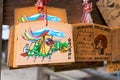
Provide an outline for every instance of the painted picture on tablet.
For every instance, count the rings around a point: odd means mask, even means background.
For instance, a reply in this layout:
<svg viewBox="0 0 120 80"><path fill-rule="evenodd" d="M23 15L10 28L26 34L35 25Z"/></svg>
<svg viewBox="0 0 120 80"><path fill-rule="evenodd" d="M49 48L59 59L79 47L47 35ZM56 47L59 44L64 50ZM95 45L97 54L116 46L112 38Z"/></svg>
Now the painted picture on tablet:
<svg viewBox="0 0 120 80"><path fill-rule="evenodd" d="M74 62L74 51L73 40L72 29L72 25L65 23L59 23L48 21L49 24L46 28L45 23L44 21L36 21L34 22L19 23L17 27L18 29L16 30L18 30L16 34L17 36L17 41L16 50L17 52L16 57L17 55L16 60L17 65L41 64L59 63Z"/></svg>
<svg viewBox="0 0 120 80"><path fill-rule="evenodd" d="M44 58L48 58L50 60L52 58L52 54L58 52L56 51L60 51L60 53L67 53L68 51L68 42L64 42L60 40L60 38L65 38L66 36L66 34L64 32L58 31L48 28L44 28L42 29L41 29L34 31L30 30L32 29L26 30L25 30L24 34L22 36L23 39L30 42L30 44L26 44L24 48L23 49L23 53L21 54L20 55L24 57L28 57L26 58L29 59L29 57L33 57L34 58L34 62L37 58L42 58L42 62L44 59ZM56 38L55 40L54 38L55 36ZM59 38L58 41L57 38L58 38Z"/></svg>

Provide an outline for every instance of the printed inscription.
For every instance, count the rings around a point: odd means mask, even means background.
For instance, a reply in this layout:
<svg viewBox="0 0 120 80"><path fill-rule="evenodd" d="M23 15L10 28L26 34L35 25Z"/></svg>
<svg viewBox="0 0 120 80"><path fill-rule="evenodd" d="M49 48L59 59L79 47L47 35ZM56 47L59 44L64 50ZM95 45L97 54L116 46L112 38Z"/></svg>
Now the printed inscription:
<svg viewBox="0 0 120 80"><path fill-rule="evenodd" d="M74 35L75 43L74 41L75 47L75 49L76 57L78 61L81 60L86 60L91 61L96 60L98 61L101 60L99 61L104 60L110 60L111 52L110 39L111 41L110 36L110 30L107 28L106 28L99 26L95 26L94 29L92 25L90 26L80 26L76 27Z"/></svg>

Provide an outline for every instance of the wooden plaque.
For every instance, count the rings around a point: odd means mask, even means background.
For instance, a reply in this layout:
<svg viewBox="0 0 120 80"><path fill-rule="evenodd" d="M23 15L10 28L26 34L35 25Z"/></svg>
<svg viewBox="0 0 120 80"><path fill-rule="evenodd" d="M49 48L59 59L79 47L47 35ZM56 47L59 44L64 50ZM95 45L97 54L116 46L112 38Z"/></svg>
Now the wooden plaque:
<svg viewBox="0 0 120 80"><path fill-rule="evenodd" d="M14 47L14 34L15 36L14 31L15 27L13 26L11 26L10 29L10 37L8 43L8 49L7 58L6 56L7 60L6 58L7 64L8 66L12 66L13 64L13 59Z"/></svg>
<svg viewBox="0 0 120 80"><path fill-rule="evenodd" d="M112 61L120 61L120 35L119 37L120 31L120 26L114 26L110 28L112 29L111 30L112 44Z"/></svg>
<svg viewBox="0 0 120 80"><path fill-rule="evenodd" d="M14 52L13 67L28 65L45 64L59 63L74 62L74 51L73 46L72 26L69 24L65 23L61 23L49 22L49 26L47 27L45 27L45 22L43 21L37 21L33 22L19 23L15 28L14 48ZM66 27L67 29L63 28ZM36 52L37 51L39 52Z"/></svg>
<svg viewBox="0 0 120 80"><path fill-rule="evenodd" d="M34 15L38 13L37 8L38 7L33 6L31 7L17 8L15 10L15 17L14 15L15 24L18 23L19 18L25 16L30 16ZM67 22L67 17L66 10L61 8L47 7L48 11L47 9L48 13L47 11L48 15L50 15L55 16L61 18L61 22L67 23L68 21Z"/></svg>
<svg viewBox="0 0 120 80"><path fill-rule="evenodd" d="M120 71L120 61L117 61L113 62L108 62L107 67L107 71L110 72L116 72Z"/></svg>
<svg viewBox="0 0 120 80"><path fill-rule="evenodd" d="M120 26L120 21L119 23L120 19L120 1L118 0L99 0L97 3L98 8L100 11L103 17L107 24L107 25L112 26Z"/></svg>
<svg viewBox="0 0 120 80"><path fill-rule="evenodd" d="M74 45L75 57L76 61L103 61L105 60L110 61L111 59L111 38L110 29L108 27L96 24L83 24L85 23L81 24L81 23L79 24L74 24L73 27L74 25L73 32Z"/></svg>
<svg viewBox="0 0 120 80"><path fill-rule="evenodd" d="M14 67L16 66L13 67L14 62L13 64L14 54L14 44L15 32L15 28L16 27L12 26L10 28L10 37L8 43L8 51L7 55L6 62L9 67L9 69L15 69L26 68L31 67L38 66L42 67L40 66L47 66L45 65L38 65L40 64L36 65L30 65L18 66Z"/></svg>

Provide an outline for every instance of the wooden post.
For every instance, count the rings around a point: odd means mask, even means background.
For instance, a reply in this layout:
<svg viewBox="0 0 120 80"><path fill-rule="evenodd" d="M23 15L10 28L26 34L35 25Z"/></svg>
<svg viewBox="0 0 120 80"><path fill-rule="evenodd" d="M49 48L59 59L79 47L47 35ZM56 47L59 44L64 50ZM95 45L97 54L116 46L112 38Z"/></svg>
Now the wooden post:
<svg viewBox="0 0 120 80"><path fill-rule="evenodd" d="M0 59L1 59L2 51L1 52L2 48L2 38L1 40L2 32L2 26L3 14L3 0L0 0ZM1 70L1 60L0 61L0 72ZM0 74L1 76L1 72Z"/></svg>
<svg viewBox="0 0 120 80"><path fill-rule="evenodd" d="M50 75L46 74L44 71L45 68L40 67L39 69L38 67L37 79L38 80L50 80Z"/></svg>

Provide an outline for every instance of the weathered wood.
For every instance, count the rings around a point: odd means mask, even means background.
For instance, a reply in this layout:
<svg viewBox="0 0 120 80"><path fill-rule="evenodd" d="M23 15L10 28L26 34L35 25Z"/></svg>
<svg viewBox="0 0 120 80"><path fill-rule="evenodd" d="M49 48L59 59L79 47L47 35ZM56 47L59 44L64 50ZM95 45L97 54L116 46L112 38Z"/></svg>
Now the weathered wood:
<svg viewBox="0 0 120 80"><path fill-rule="evenodd" d="M99 0L97 3L97 5L103 17L107 24L108 25L111 27L112 26L120 26L120 21L119 23L120 19L120 1L118 0Z"/></svg>
<svg viewBox="0 0 120 80"><path fill-rule="evenodd" d="M75 56L76 61L103 61L105 60L110 61L111 59L111 38L110 29L105 26L96 24L92 24L78 23L79 24L74 24L73 27L73 36Z"/></svg>
<svg viewBox="0 0 120 80"><path fill-rule="evenodd" d="M66 4L66 8L68 17L68 23L72 23L71 24L75 23L79 23L81 21L80 17L81 19L82 11L82 5L81 7L82 3L82 0L69 0L68 4Z"/></svg>
<svg viewBox="0 0 120 80"><path fill-rule="evenodd" d="M112 49L112 61L114 62L108 62L107 67L107 71L110 72L115 72L120 71L120 44L119 46L120 42L120 35L119 37L120 31L120 26L111 26L113 27L109 27L111 28L111 32L112 42L111 41L112 47L111 45Z"/></svg>
<svg viewBox="0 0 120 80"><path fill-rule="evenodd" d="M120 35L119 37L120 31L120 26L114 26L110 28L112 29L111 30L112 44L112 61L120 61Z"/></svg>
<svg viewBox="0 0 120 80"><path fill-rule="evenodd" d="M13 64L12 61L13 63L13 56L12 52L13 54L14 44L14 34L15 36L14 31L14 27L13 25L10 29L10 36L8 44L8 49L7 58L6 62L7 60L7 65L10 66L14 65Z"/></svg>
<svg viewBox="0 0 120 80"><path fill-rule="evenodd" d="M107 71L109 72L116 73L114 72L119 72L120 70L120 61L116 61L112 62L108 62L107 65Z"/></svg>

